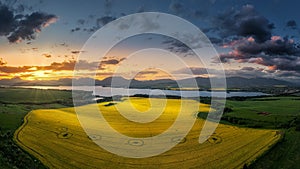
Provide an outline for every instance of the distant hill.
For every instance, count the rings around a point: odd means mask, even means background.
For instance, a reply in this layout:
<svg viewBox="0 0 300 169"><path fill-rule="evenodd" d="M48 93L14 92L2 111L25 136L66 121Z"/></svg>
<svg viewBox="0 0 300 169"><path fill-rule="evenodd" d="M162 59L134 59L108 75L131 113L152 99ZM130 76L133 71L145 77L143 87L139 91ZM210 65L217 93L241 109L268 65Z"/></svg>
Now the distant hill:
<svg viewBox="0 0 300 169"><path fill-rule="evenodd" d="M109 77L102 80L95 80L95 85L102 86L122 87L126 87L130 86L132 88L177 88L178 84L182 87L195 87L195 81L199 87L199 88L210 89L210 79L208 78L196 77L198 78L190 78L176 81L169 79L164 79L143 81L135 80L136 79L130 80L126 79L120 76L115 77ZM254 78L232 77L227 77L227 88L244 88L261 87L265 87L284 86L293 87L300 86L299 84L297 84L281 80L269 78ZM11 79L4 79L0 80L0 85L5 85L18 86L23 85L27 86L36 85L47 86L51 85L56 86L68 86L72 85L72 78L65 78L57 80L28 81L17 78L13 78ZM90 78L81 78L76 80L76 85L85 85L86 80L90 82L88 83L93 85L94 79ZM218 78L213 78L214 82L220 83Z"/></svg>
<svg viewBox="0 0 300 169"><path fill-rule="evenodd" d="M288 86L292 87L299 86L299 83L298 85L293 83L281 80L269 78L249 78L233 77L229 77L231 78L227 78L227 84L228 88L236 88L253 87L264 87L281 86Z"/></svg>

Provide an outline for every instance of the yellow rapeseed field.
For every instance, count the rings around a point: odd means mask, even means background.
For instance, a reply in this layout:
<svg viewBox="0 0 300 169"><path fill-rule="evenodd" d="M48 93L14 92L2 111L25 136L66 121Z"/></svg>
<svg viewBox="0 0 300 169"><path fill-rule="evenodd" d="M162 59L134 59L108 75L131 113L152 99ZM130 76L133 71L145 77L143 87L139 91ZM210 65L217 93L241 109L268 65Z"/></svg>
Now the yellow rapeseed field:
<svg viewBox="0 0 300 169"><path fill-rule="evenodd" d="M119 156L111 153L101 148L97 145L86 135L79 122L73 108L65 108L63 109L52 109L36 110L29 113L25 118L24 124L19 128L15 134L15 139L21 147L39 159L47 166L51 168L144 168L142 169L154 168L242 168L245 163L249 164L279 140L280 136L275 130L271 130L240 128L228 125L219 124L218 128L210 138L203 144L199 144L198 140L201 129L204 123L203 119L197 119L188 135L170 150L160 155L147 158L128 158ZM180 107L181 99L137 98L124 98L122 102L111 104L107 102L98 104L100 110L104 117L115 130L125 135L132 137L150 137L158 135L169 128L177 118ZM147 123L139 123L131 121L119 114L119 110L124 110L128 113L148 113L159 111L160 108L163 112L160 116L151 122ZM208 112L210 108L209 105L199 103L199 111L204 112ZM91 105L86 105L79 108L88 112ZM194 105L196 101L190 100L185 101ZM190 117L196 118L196 112L190 114ZM166 107L159 107L162 103L166 103ZM171 141L178 141L175 136Z"/></svg>

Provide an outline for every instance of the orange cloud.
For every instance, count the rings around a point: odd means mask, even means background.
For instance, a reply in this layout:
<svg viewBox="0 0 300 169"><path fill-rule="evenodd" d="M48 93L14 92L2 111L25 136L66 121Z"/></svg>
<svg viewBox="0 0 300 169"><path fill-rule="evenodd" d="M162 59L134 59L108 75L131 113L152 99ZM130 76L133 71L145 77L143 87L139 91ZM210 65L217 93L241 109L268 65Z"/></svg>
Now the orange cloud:
<svg viewBox="0 0 300 169"><path fill-rule="evenodd" d="M6 66L0 66L0 72L7 73L18 73L25 72L29 72L33 71L28 69L32 68L32 66L24 66L20 67Z"/></svg>
<svg viewBox="0 0 300 169"><path fill-rule="evenodd" d="M4 58L0 58L0 66L6 65L8 63L2 59Z"/></svg>
<svg viewBox="0 0 300 169"><path fill-rule="evenodd" d="M41 55L47 58L51 58L53 56L50 54L45 54L47 53Z"/></svg>

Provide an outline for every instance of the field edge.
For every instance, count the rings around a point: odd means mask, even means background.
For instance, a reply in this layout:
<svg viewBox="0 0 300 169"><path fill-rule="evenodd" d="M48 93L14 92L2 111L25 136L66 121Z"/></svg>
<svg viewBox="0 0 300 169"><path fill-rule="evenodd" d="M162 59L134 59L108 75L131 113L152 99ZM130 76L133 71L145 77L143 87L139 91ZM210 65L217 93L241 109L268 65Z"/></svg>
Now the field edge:
<svg viewBox="0 0 300 169"><path fill-rule="evenodd" d="M37 110L32 110L26 114L24 118L24 122L22 124L15 132L13 137L13 141L22 149L27 153L32 156L33 156L41 162L46 168L50 168L49 166L55 167L47 160L47 159L43 157L43 155L39 153L22 143L19 138L19 134L24 128L27 124L28 123L28 119L34 111L36 111Z"/></svg>

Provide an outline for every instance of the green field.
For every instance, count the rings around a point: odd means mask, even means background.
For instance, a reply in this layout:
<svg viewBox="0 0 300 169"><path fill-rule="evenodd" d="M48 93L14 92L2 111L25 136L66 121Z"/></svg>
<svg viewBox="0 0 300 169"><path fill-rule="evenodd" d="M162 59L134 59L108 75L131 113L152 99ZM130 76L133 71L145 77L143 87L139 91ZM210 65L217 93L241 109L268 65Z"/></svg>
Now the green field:
<svg viewBox="0 0 300 169"><path fill-rule="evenodd" d="M47 109L35 110L27 114L25 124L15 133L15 138L19 145L42 161L46 165L51 168L176 168L180 166L183 168L240 168L251 163L260 156L278 141L281 137L281 133L275 130L241 128L220 124L212 136L204 144L199 144L198 140L200 132L204 123L203 119L196 119L195 112L186 112L185 118L195 118L196 121L192 129L186 137L180 143L170 150L157 156L139 159L122 157L111 153L99 147L90 140L83 130L77 118L73 108L64 108L62 109ZM102 114L111 126L116 130L122 134L136 138L142 138L149 137L160 134L171 126L179 111L181 101L188 105L198 103L200 108L198 111L204 112L209 110L209 105L201 104L193 100L167 99L167 103L160 117L149 123L138 123L130 121L119 114L119 111L126 111L130 110L131 114L143 113L149 109L150 103L156 107L166 99L150 98L131 98L115 104L110 104L106 102L98 104ZM171 131L168 135L171 142L178 137L175 131ZM87 105L78 108L88 113L91 111L91 105ZM134 111L130 106L132 105L143 112ZM155 148L163 148L165 144L157 144ZM122 144L126 145L130 143L125 140ZM104 137L100 135L99 138Z"/></svg>
<svg viewBox="0 0 300 169"><path fill-rule="evenodd" d="M247 99L244 101L227 100L226 106L232 109L232 111L224 114L223 119L230 121L237 124L246 125L250 125L247 127L264 128L289 128L291 123L298 117L300 117L300 97L266 97L264 98L255 98Z"/></svg>
<svg viewBox="0 0 300 169"><path fill-rule="evenodd" d="M223 114L222 121L223 123L238 126L256 128L260 128L279 129L286 134L285 135L284 139L261 158L257 161L250 167L263 169L268 168L279 168L290 168L294 169L296 168L300 168L300 131L300 97L294 96L282 96L280 97L274 97L252 98L247 99L243 101L239 101L232 99L227 100L226 107L230 107L231 111Z"/></svg>

